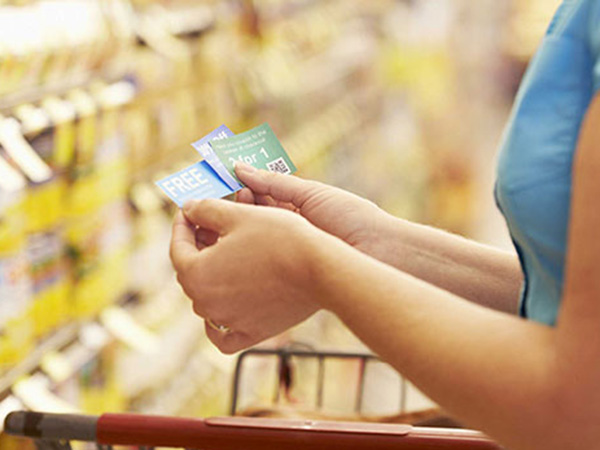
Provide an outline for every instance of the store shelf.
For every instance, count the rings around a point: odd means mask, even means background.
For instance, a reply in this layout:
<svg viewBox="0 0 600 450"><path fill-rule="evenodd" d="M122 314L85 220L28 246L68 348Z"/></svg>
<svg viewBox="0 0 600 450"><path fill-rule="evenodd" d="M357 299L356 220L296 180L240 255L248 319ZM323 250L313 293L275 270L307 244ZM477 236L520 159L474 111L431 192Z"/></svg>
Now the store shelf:
<svg viewBox="0 0 600 450"><path fill-rule="evenodd" d="M61 328L41 343L21 362L10 370L4 375L0 377L0 399L7 395L12 386L21 378L32 373L39 368L42 360L48 353L60 351L63 348L76 341L80 329L80 325L75 323L70 323Z"/></svg>
<svg viewBox="0 0 600 450"><path fill-rule="evenodd" d="M112 73L109 72L105 73L94 73L87 76L82 76L57 82L47 84L40 86L32 86L4 96L0 96L0 111L4 112L8 112L18 106L29 103L38 103L44 98L50 96L61 96L74 89L82 88L86 88L95 82L100 81L107 83L113 83L124 79L128 76L126 72Z"/></svg>

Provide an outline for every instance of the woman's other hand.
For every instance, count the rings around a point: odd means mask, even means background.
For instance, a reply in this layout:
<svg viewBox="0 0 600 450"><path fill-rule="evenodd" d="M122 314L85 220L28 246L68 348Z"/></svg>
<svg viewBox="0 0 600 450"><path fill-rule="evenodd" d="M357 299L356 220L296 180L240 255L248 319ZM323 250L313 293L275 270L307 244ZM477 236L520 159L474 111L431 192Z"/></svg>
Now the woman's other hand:
<svg viewBox="0 0 600 450"><path fill-rule="evenodd" d="M170 252L179 282L193 303L194 311L200 316L232 330L225 333L206 326L208 337L223 353L233 353L276 335L307 318L320 308L314 299L319 297L319 256L331 241L340 242L311 225L300 216L284 210L252 206L219 200L190 201L175 218Z"/></svg>
<svg viewBox="0 0 600 450"><path fill-rule="evenodd" d="M238 177L247 187L238 192L237 201L243 203L273 206L297 212L318 228L343 240L362 252L379 259L384 259L386 251L383 236L387 234L382 230L390 224L391 216L369 201L347 191L318 182L287 175L260 170L243 163L238 163L235 170Z"/></svg>

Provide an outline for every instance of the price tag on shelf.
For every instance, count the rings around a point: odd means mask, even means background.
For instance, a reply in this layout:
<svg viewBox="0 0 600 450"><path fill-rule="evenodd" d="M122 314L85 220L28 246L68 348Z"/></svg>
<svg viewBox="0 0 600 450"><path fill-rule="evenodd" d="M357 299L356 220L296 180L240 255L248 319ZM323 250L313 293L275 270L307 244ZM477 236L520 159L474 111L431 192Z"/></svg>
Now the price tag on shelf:
<svg viewBox="0 0 600 450"><path fill-rule="evenodd" d="M94 350L100 350L111 341L110 335L105 328L98 324L93 322L91 322L82 326L79 332L79 339L82 344L88 348Z"/></svg>
<svg viewBox="0 0 600 450"><path fill-rule="evenodd" d="M52 172L50 168L35 151L23 136L19 123L13 118L7 118L0 121L0 144L30 180L36 183L40 183L49 180L52 176Z"/></svg>
<svg viewBox="0 0 600 450"><path fill-rule="evenodd" d="M21 401L14 396L10 395L3 399L0 403L0 434L4 428L4 422L6 417L10 413L14 411L23 410L24 406Z"/></svg>
<svg viewBox="0 0 600 450"><path fill-rule="evenodd" d="M66 380L74 373L75 369L71 362L64 354L57 352L48 352L42 359L40 363L41 369L56 383L60 383Z"/></svg>
<svg viewBox="0 0 600 450"><path fill-rule="evenodd" d="M79 413L78 409L74 406L54 394L50 390L50 380L46 377L38 373L17 382L13 385L12 390L16 397L29 409L36 411L40 411L60 413Z"/></svg>
<svg viewBox="0 0 600 450"><path fill-rule="evenodd" d="M0 155L0 187L4 190L10 192L16 191L22 189L26 186L26 180L23 175L16 170L11 166Z"/></svg>
<svg viewBox="0 0 600 450"><path fill-rule="evenodd" d="M113 336L131 348L141 353L151 354L157 352L160 346L159 338L153 333L141 325L126 311L122 308L118 307L113 307L105 310L101 313L100 321Z"/></svg>

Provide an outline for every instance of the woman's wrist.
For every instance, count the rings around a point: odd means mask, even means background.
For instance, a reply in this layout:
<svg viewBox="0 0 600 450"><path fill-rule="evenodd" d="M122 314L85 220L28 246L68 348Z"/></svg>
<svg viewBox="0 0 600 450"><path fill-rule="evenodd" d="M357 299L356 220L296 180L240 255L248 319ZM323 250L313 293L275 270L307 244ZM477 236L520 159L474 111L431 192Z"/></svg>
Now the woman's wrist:
<svg viewBox="0 0 600 450"><path fill-rule="evenodd" d="M307 281L312 297L319 308L336 313L345 299L349 297L346 290L352 290L355 279L355 269L357 259L370 259L369 257L340 239L319 230L319 237L311 241L307 265L309 267L310 275Z"/></svg>
<svg viewBox="0 0 600 450"><path fill-rule="evenodd" d="M304 235L303 244L299 250L300 262L298 276L294 278L295 285L303 289L308 289L309 295L317 307L329 310L333 312L344 302L345 290L352 287L361 271L355 269L363 263L362 259L368 260L372 258L388 265L398 267L398 261L405 258L405 254L409 244L405 241L410 240L418 225L381 211L374 219L368 233L361 238L361 244L353 246L338 238L315 227L311 227L303 230Z"/></svg>

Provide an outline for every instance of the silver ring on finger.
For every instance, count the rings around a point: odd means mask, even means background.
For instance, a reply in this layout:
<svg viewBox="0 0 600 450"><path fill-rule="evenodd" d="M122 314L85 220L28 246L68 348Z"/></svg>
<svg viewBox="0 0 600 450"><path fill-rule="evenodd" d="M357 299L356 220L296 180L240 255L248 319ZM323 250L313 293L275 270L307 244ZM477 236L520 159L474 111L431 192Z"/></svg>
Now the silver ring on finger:
<svg viewBox="0 0 600 450"><path fill-rule="evenodd" d="M231 332L232 331L228 326L220 324L215 323L214 321L209 318L205 318L206 322L209 326L211 328L223 334L226 334Z"/></svg>

